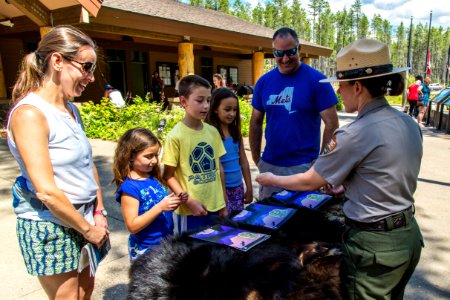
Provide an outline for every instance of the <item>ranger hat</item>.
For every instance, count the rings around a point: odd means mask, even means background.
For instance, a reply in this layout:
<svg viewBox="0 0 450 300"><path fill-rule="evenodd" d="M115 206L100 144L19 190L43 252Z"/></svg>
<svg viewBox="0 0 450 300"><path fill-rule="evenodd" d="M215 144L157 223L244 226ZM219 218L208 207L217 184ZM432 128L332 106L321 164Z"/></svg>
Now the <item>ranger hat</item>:
<svg viewBox="0 0 450 300"><path fill-rule="evenodd" d="M326 79L320 80L320 82L325 82L348 81L384 76L391 74L403 72L409 69L408 67L400 68L394 68L390 61L390 55L388 46L384 43L370 39L360 39L353 42L340 50L336 57L337 67L336 76Z"/></svg>

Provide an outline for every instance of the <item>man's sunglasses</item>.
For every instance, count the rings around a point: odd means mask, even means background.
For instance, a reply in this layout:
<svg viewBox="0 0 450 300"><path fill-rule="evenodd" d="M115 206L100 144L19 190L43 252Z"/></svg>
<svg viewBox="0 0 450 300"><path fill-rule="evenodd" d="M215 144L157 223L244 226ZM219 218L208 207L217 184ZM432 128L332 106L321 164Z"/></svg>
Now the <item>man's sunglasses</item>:
<svg viewBox="0 0 450 300"><path fill-rule="evenodd" d="M274 49L273 52L275 57L279 57L281 58L285 56L283 55L287 55L288 57L296 55L298 50L298 47L293 48L288 50L278 50Z"/></svg>
<svg viewBox="0 0 450 300"><path fill-rule="evenodd" d="M80 62L66 56L62 54L60 54L63 58L69 61L74 62L80 64L84 73L89 74L89 73L93 74L96 68L96 64L91 62Z"/></svg>

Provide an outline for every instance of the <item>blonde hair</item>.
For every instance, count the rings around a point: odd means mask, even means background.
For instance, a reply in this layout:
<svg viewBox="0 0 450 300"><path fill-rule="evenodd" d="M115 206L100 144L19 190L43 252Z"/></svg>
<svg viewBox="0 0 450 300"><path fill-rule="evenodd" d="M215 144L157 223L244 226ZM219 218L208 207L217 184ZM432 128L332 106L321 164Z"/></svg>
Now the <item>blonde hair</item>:
<svg viewBox="0 0 450 300"><path fill-rule="evenodd" d="M219 82L219 87L223 87L225 86L224 84L224 80L221 74L217 73L215 73L214 75L213 73L213 78L216 78Z"/></svg>
<svg viewBox="0 0 450 300"><path fill-rule="evenodd" d="M28 54L23 58L18 77L13 88L12 97L12 107L29 93L35 91L41 87L48 70L50 57L53 53L57 52L66 57L72 59L76 58L82 46L88 46L96 51L96 46L92 39L78 29L72 26L67 25L55 27L43 37L38 46L37 50Z"/></svg>
<svg viewBox="0 0 450 300"><path fill-rule="evenodd" d="M427 77L424 79L424 83L428 85L429 84L432 82L431 78Z"/></svg>

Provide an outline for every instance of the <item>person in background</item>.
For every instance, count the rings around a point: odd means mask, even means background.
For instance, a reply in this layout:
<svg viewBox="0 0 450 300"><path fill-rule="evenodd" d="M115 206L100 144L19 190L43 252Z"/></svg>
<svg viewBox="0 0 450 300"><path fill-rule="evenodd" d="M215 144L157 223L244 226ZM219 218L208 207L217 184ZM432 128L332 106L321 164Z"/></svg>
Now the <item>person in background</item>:
<svg viewBox="0 0 450 300"><path fill-rule="evenodd" d="M336 130L332 138L312 167L307 172L288 176L278 176L271 173L263 173L256 178L257 182L264 185L275 185L289 190L306 191L329 185L336 187L343 185L346 201L343 207L346 225L342 240L343 259L341 267L345 299L403 299L405 288L419 261L423 244L423 237L414 216L414 196L423 153L422 134L418 124L408 116L389 105L385 95L401 95L404 90L404 77L400 74L409 68L394 69L390 61L390 53L387 45L378 41L367 39L361 39L353 42L339 51L337 58L337 76L320 82L339 82L338 93L342 96L346 113L358 112L356 120Z"/></svg>
<svg viewBox="0 0 450 300"><path fill-rule="evenodd" d="M218 88L223 87L225 86L223 78L221 74L217 73L213 75L213 89L217 89Z"/></svg>
<svg viewBox="0 0 450 300"><path fill-rule="evenodd" d="M112 104L117 108L121 108L125 106L126 105L121 93L120 92L120 91L116 89L109 84L107 82L104 87L105 91L104 93L104 97L109 98Z"/></svg>
<svg viewBox="0 0 450 300"><path fill-rule="evenodd" d="M418 76L415 76L415 80L407 89L407 99L409 103L410 107L409 108L409 114L412 118L417 116L418 109L417 111L417 105L419 97L419 88L421 85L422 81L422 77L420 75L416 75Z"/></svg>
<svg viewBox="0 0 450 300"><path fill-rule="evenodd" d="M226 80L226 88L227 86L230 90L235 91L235 85L232 77L230 76L228 76Z"/></svg>
<svg viewBox="0 0 450 300"><path fill-rule="evenodd" d="M423 103L422 104L419 108L419 112L417 120L419 125L419 126L423 127L424 126L423 121L423 119L428 109L428 104L430 95L430 91L429 84L433 81L428 77L426 77L423 82L419 88L419 93L422 95L419 97L419 101Z"/></svg>
<svg viewBox="0 0 450 300"><path fill-rule="evenodd" d="M285 27L277 30L273 36L273 49L276 62L278 67L263 75L257 82L253 93L252 104L253 108L250 124L249 140L253 160L261 173L269 171L279 175L287 175L307 171L319 154L320 148L320 134L321 120L325 123L322 140L322 147L330 141L333 131L339 126L336 108L337 98L331 84L320 84L319 80L326 78L325 76L308 65L300 62L300 46L297 34L294 30ZM280 188L260 186L259 199L270 197L274 192L279 192ZM266 117L265 139L266 145L261 158L261 149L264 117Z"/></svg>
<svg viewBox="0 0 450 300"><path fill-rule="evenodd" d="M93 163L91 146L85 134L79 111L69 100L80 95L94 79L97 57L95 44L86 34L71 26L57 26L47 33L38 44L37 50L26 55L23 60L21 70L13 89L12 98L13 105L8 119L8 144L11 152L18 163L22 174L13 186L13 204L17 219L17 234L20 247L28 273L37 277L49 299L89 299L94 289L94 277L90 277L90 266L77 272L82 247L89 242L100 248L108 239L109 231L97 171Z"/></svg>
<svg viewBox="0 0 450 300"><path fill-rule="evenodd" d="M160 171L158 156L160 152L161 145L155 135L145 128L135 128L127 131L119 140L115 152L113 166L114 182L117 186L116 199L120 204L126 227L130 233L128 245L130 260L133 261L160 243L161 239L173 233L172 211L180 205L180 198L172 193L168 196L164 186L165 182Z"/></svg>
<svg viewBox="0 0 450 300"><path fill-rule="evenodd" d="M182 203L174 215L174 232L177 233L194 230L211 225L215 223L214 217L220 215L226 215L226 195L223 169L219 159L226 153L221 137L217 129L203 121L206 117L210 107L211 87L207 80L197 75L189 75L182 78L179 85L180 104L185 110L185 117L167 134L162 160L164 167L164 178L172 191L182 199Z"/></svg>
<svg viewBox="0 0 450 300"><path fill-rule="evenodd" d="M224 169L226 193L227 193L227 211L229 215L233 215L243 210L245 204L251 203L253 199L253 191L249 164L245 153L241 131L241 124L238 98L233 92L226 88L218 88L213 91L210 109L206 118L206 122L216 128L219 132L221 136L227 153L219 159ZM244 179L246 189L244 193L244 187L242 179Z"/></svg>
<svg viewBox="0 0 450 300"><path fill-rule="evenodd" d="M176 77L177 77L177 81L176 81L174 89L175 91L174 97L179 97L179 83L181 79L179 74L177 74Z"/></svg>
<svg viewBox="0 0 450 300"><path fill-rule="evenodd" d="M153 99L151 99L155 102L160 103L162 99L162 95L164 94L164 83L162 79L160 77L158 71L155 70L152 75L152 78L151 82Z"/></svg>

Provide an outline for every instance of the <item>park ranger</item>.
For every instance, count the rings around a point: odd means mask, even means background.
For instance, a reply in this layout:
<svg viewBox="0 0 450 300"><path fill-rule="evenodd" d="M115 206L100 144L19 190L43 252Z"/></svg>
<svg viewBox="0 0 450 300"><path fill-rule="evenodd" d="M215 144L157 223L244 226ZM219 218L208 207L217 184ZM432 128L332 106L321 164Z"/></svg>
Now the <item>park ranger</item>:
<svg viewBox="0 0 450 300"><path fill-rule="evenodd" d="M337 55L337 76L320 81L339 83L338 93L342 96L346 112L358 112L357 120L336 130L331 140L313 166L305 173L288 176L277 176L270 173L263 173L256 178L257 182L263 185L280 187L291 190L313 190L326 186L330 192L336 191L342 185L346 200L343 208L347 226L343 238L343 261L342 265L345 297L349 299L402 299L406 285L418 263L423 245L423 240L419 227L414 218L414 197L423 152L421 131L418 125L412 118L390 106L384 96L402 94L405 87L401 73L408 68L394 68L390 62L389 50L386 44L371 39L359 39L343 48Z"/></svg>

